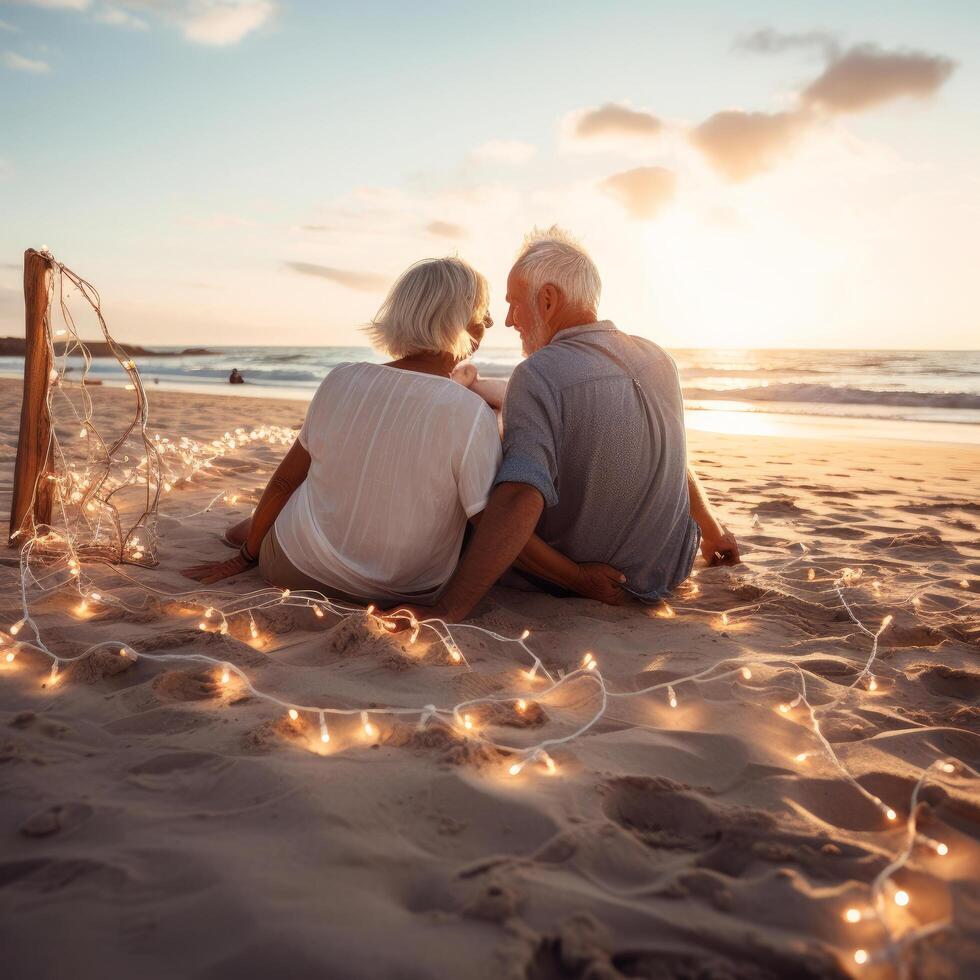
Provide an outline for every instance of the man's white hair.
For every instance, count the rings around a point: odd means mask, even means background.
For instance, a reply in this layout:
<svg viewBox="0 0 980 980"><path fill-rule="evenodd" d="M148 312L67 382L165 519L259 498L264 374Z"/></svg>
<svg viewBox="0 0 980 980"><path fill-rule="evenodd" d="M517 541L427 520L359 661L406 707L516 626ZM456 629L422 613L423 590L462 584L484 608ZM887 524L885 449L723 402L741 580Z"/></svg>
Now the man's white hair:
<svg viewBox="0 0 980 980"><path fill-rule="evenodd" d="M580 242L569 233L555 224L545 230L535 228L527 234L514 265L514 269L528 285L530 302L534 302L541 287L549 282L561 290L567 302L597 312L601 290L601 280L596 266Z"/></svg>
<svg viewBox="0 0 980 980"><path fill-rule="evenodd" d="M467 331L467 327L484 316L489 305L489 288L486 278L459 257L420 260L408 268L395 282L374 318L366 329L373 345L395 359L419 353L451 353L455 358L463 359L473 351L473 339Z"/></svg>

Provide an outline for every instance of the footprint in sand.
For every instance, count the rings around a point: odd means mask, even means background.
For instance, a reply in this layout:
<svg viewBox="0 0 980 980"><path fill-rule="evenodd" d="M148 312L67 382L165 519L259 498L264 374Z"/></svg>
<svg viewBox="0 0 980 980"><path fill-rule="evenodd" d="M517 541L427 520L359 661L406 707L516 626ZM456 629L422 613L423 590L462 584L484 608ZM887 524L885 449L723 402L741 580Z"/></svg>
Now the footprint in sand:
<svg viewBox="0 0 980 980"><path fill-rule="evenodd" d="M77 829L90 819L94 811L89 805L78 803L65 803L50 806L33 814L24 821L18 829L24 837L35 838L47 837L58 833L64 835Z"/></svg>

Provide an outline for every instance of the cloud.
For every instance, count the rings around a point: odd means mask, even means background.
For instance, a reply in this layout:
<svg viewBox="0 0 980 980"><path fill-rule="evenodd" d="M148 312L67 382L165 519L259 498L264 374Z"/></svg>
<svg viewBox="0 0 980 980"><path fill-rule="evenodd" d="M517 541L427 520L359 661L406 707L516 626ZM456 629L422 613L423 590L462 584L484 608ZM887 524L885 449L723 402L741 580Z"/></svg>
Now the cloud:
<svg viewBox="0 0 980 980"><path fill-rule="evenodd" d="M25 0L28 4L33 6L51 9L60 9L85 10L90 6L91 0Z"/></svg>
<svg viewBox="0 0 980 980"><path fill-rule="evenodd" d="M50 65L45 61L28 58L11 51L5 51L0 58L4 66L11 70L24 72L34 74L43 74L50 71Z"/></svg>
<svg viewBox="0 0 980 980"><path fill-rule="evenodd" d="M209 46L225 46L238 43L247 35L265 25L277 13L278 3L273 0L113 0L97 7L92 15L96 21L114 26L135 29L146 29L149 25L147 18L155 18L177 28L188 41ZM91 0L25 0L34 6L87 12L92 6Z"/></svg>
<svg viewBox="0 0 980 980"><path fill-rule="evenodd" d="M117 6L106 6L95 13L95 19L102 23L137 30L146 30L150 27L146 21Z"/></svg>
<svg viewBox="0 0 980 980"><path fill-rule="evenodd" d="M662 122L651 113L612 103L608 103L598 108L583 112L575 125L574 133L577 137L586 139L596 137L612 136L617 137L646 137L658 134L662 128Z"/></svg>
<svg viewBox="0 0 980 980"><path fill-rule="evenodd" d="M459 225L439 220L436 220L429 223L425 228L426 232L432 235L454 239L467 237L467 233L465 229Z"/></svg>
<svg viewBox="0 0 980 980"><path fill-rule="evenodd" d="M703 153L714 168L733 182L742 181L770 168L774 162L789 151L809 124L808 116L800 112L763 113L726 110L713 115L690 132L690 141Z"/></svg>
<svg viewBox="0 0 980 980"><path fill-rule="evenodd" d="M277 5L269 0L198 0L198 2L188 2L182 5L185 9L176 17L186 39L202 44L220 46L238 43L245 35L264 25L276 13Z"/></svg>
<svg viewBox="0 0 980 980"><path fill-rule="evenodd" d="M824 53L828 60L836 56L839 49L839 40L837 36L829 32L817 30L794 33L783 33L770 28L764 28L735 40L734 48L756 53L765 54L776 54L795 49L816 49Z"/></svg>
<svg viewBox="0 0 980 980"><path fill-rule="evenodd" d="M519 140L492 139L469 153L469 159L478 163L494 163L516 166L528 162L537 152L537 148L533 145Z"/></svg>
<svg viewBox="0 0 980 980"><path fill-rule="evenodd" d="M19 28L5 21L0 20L0 31L15 33L20 33Z"/></svg>
<svg viewBox="0 0 980 980"><path fill-rule="evenodd" d="M388 277L365 271L339 269L311 263L287 261L285 265L294 271L304 275L326 279L351 289L369 292L375 292L388 286L392 280Z"/></svg>
<svg viewBox="0 0 980 980"><path fill-rule="evenodd" d="M600 183L599 188L617 199L632 217L642 219L652 219L673 199L676 183L675 173L664 168L653 166L644 166L618 173L607 178Z"/></svg>
<svg viewBox="0 0 980 980"><path fill-rule="evenodd" d="M907 50L890 52L871 44L864 44L849 49L830 63L824 72L803 91L801 97L804 102L834 114L857 112L900 97L926 98L939 89L956 67L955 62L943 56Z"/></svg>

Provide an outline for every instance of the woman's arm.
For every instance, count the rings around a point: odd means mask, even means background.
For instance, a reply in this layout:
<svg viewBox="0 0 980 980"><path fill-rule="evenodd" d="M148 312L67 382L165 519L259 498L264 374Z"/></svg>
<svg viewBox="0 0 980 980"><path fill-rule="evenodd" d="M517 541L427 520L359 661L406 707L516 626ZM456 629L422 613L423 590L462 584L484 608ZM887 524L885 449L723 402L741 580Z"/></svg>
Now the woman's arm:
<svg viewBox="0 0 980 980"><path fill-rule="evenodd" d="M258 556L262 542L288 500L307 477L311 462L310 455L297 439L271 477L253 515L245 544L247 551L254 556Z"/></svg>
<svg viewBox="0 0 980 980"><path fill-rule="evenodd" d="M311 460L307 451L297 440L280 463L267 485L252 517L243 549L254 558L258 557L262 542L288 500L307 477ZM253 566L241 552L232 558L219 562L204 563L184 570L183 575L209 585L247 570Z"/></svg>

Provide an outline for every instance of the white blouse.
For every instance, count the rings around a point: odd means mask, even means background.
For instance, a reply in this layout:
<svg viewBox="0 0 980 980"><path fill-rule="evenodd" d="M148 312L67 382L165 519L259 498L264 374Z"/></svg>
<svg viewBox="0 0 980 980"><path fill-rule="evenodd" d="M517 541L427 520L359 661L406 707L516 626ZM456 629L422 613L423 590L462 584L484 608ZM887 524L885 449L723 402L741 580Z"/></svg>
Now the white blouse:
<svg viewBox="0 0 980 980"><path fill-rule="evenodd" d="M480 397L450 379L369 363L347 363L334 368L322 382L309 407L298 439L312 457L308 477L290 498L275 522L276 537L285 555L301 572L345 593L384 603L434 599L457 565L467 518L484 510L502 455L495 414Z"/></svg>

